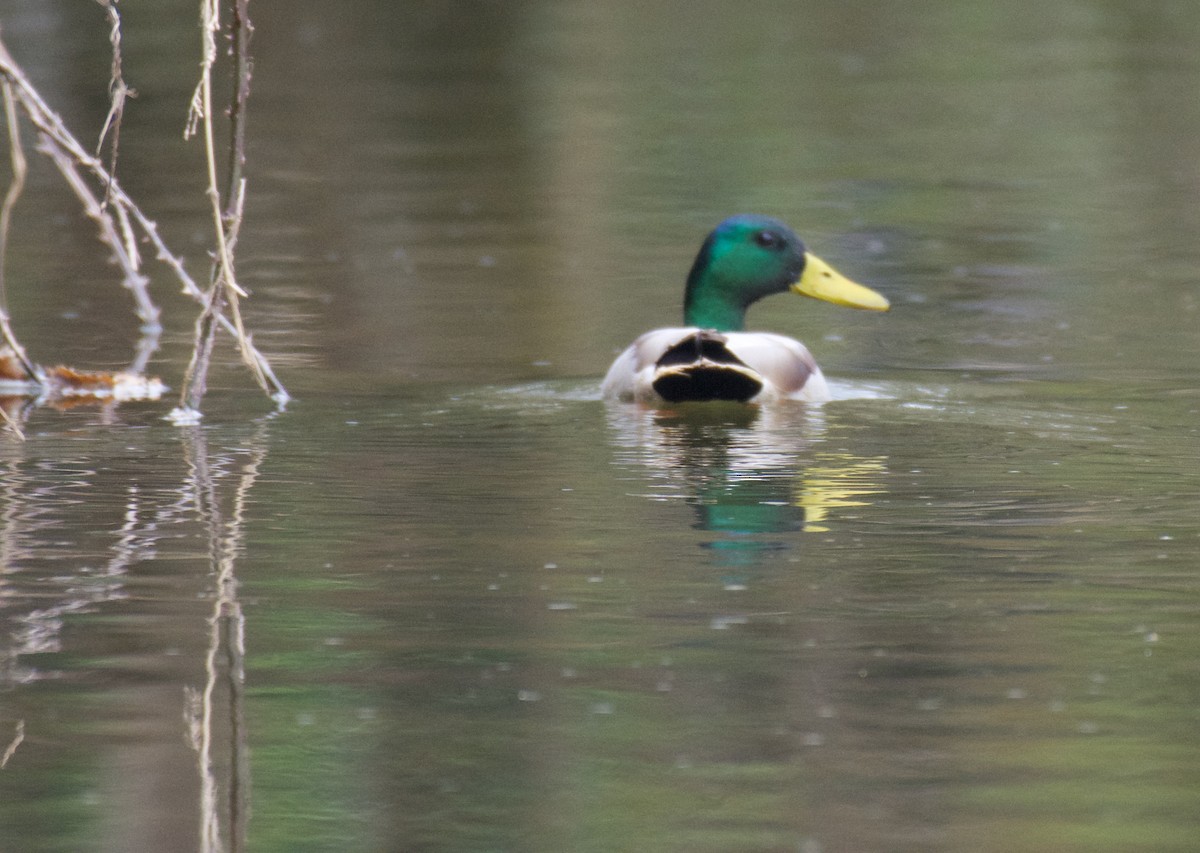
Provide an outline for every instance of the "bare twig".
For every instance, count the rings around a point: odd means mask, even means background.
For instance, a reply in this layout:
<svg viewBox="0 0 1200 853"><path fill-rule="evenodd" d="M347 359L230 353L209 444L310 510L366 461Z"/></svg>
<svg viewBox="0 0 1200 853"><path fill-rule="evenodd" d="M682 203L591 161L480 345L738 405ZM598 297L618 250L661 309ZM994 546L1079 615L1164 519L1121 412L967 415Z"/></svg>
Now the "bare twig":
<svg viewBox="0 0 1200 853"><path fill-rule="evenodd" d="M6 344L10 347L28 376L33 377L35 373L33 366L12 329L7 310L7 294L5 274L8 238L11 221L11 213L24 188L27 171L27 165L20 139L13 93L10 81L6 78L0 82L2 88L10 147L10 158L13 177L0 210L0 331ZM5 420L12 424L6 415Z"/></svg>
<svg viewBox="0 0 1200 853"><path fill-rule="evenodd" d="M24 441L25 436L17 420L8 412L6 407L0 405L0 419L11 431L18 441Z"/></svg>
<svg viewBox="0 0 1200 853"><path fill-rule="evenodd" d="M126 98L136 96L136 92L127 86L123 78L121 44L121 19L116 7L116 0L96 0L104 8L110 23L110 42L112 46L112 67L110 81L110 108L100 133L96 150L96 157L101 156L106 138L111 131L111 143L108 169L109 175L115 175L118 155L121 122ZM104 204L108 203L108 193L106 188Z"/></svg>
<svg viewBox="0 0 1200 853"><path fill-rule="evenodd" d="M232 258L227 241L227 233L222 221L220 193L217 187L215 144L212 117L212 71L216 58L216 34L219 29L219 0L201 0L202 60L202 75L192 102L192 114L187 125L194 131L198 120L203 131L206 169L208 178L208 193L213 211L215 236L217 241L216 261L220 269L219 277L230 297L231 307L236 305L237 298L249 296L236 281L233 271Z"/></svg>
<svg viewBox="0 0 1200 853"><path fill-rule="evenodd" d="M138 307L137 313L143 324L143 328L157 331L161 330L158 307L150 300L148 291L149 279L139 271L136 257L131 257L127 250L127 245L121 238L112 217L79 172L75 160L52 138L42 133L38 149L51 158L80 202L86 215L98 224L100 232L100 239L113 251L113 258L124 274L123 284L133 295Z"/></svg>
<svg viewBox="0 0 1200 853"><path fill-rule="evenodd" d="M172 414L181 422L187 422L198 416L200 405L207 389L207 374L215 344L216 319L225 315L219 312L224 298L224 290L214 286L210 292L209 302L197 320L192 355L186 371L180 398L180 411ZM180 415L185 416L182 421Z"/></svg>
<svg viewBox="0 0 1200 853"><path fill-rule="evenodd" d="M210 304L209 296L196 283L184 268L182 260L171 252L158 233L157 227L126 194L117 179L101 161L82 147L32 86L0 39L0 74L9 85L13 100L19 105L36 128L56 143L80 169L86 172L106 189L107 200L117 211L117 223L123 236L124 253L135 265L140 261L135 248L134 230L141 232L154 248L156 258L170 269L182 285L183 292L207 308ZM232 321L222 312L215 312L215 323L238 339L244 357L253 363L255 376L271 396L281 405L289 396L265 357L258 351L240 323Z"/></svg>
<svg viewBox="0 0 1200 853"><path fill-rule="evenodd" d="M131 229L124 228L124 236L118 236L117 228L78 172L78 167L87 170L106 190L107 197L132 212L136 207L120 188L115 178L100 160L86 151L66 128L61 119L49 108L30 84L0 41L0 72L12 86L13 94L37 129L41 132L39 150L52 156L61 172L68 163L74 179L63 170L64 175L84 204L86 213L100 224L102 240L113 249L114 258L123 269L125 286L133 293L144 328L160 331L158 311L148 293L148 279L138 270L140 257L128 248L135 243ZM85 201L81 193L85 191L91 202ZM127 224L128 215L119 221ZM137 214L135 220L144 218Z"/></svg>
<svg viewBox="0 0 1200 853"><path fill-rule="evenodd" d="M254 31L248 12L249 0L232 0L232 21L230 26L234 61L233 82L230 110L230 144L226 196L226 217L240 224L245 190L245 181L243 174L246 161L245 143L246 133L246 106L249 98L252 67L249 50L249 43Z"/></svg>
<svg viewBox="0 0 1200 853"><path fill-rule="evenodd" d="M217 179L212 99L212 70L216 60L216 35L220 28L219 15L219 0L201 0L202 63L200 80L193 96L186 135L194 134L198 126L202 130L210 200L217 246L211 295L207 301L205 313L219 314L226 306L232 316L243 358L262 388L271 394L268 380L251 352L242 320L239 299L249 295L237 284L234 268L231 234L236 236L237 222L228 225L223 215ZM197 334L193 355L181 395L181 407L196 412L204 390L211 351L211 321L203 315L197 322ZM236 205L231 193L230 206Z"/></svg>

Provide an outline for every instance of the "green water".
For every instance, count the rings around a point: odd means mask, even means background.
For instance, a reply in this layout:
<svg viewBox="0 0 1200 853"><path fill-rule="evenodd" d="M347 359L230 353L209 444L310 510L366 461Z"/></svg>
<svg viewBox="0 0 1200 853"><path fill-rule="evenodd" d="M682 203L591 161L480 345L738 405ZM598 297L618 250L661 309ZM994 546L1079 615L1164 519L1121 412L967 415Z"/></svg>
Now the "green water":
<svg viewBox="0 0 1200 853"><path fill-rule="evenodd" d="M239 256L248 323L296 400L276 414L225 346L200 428L175 428L161 419L174 402L27 412L25 441L0 444L0 851L1187 851L1200 831L1199 379L1200 8L1186 2L606 4L373 3L253 5L256 62L247 215ZM879 316L782 296L754 306L748 324L805 339L830 378L836 400L820 408L643 410L599 400L599 380L613 355L644 329L678 322L684 275L705 232L724 216L745 209L782 217L840 271L886 294L894 310ZM131 359L138 325L91 227L29 142L30 186L16 210L8 264L9 313L35 361L112 369ZM207 265L200 152L180 139L198 39L190 3L121 0L132 103L121 143L124 179L195 273ZM0 35L72 126L92 135L103 119L109 55L98 5L0 0ZM179 387L195 315L165 274L154 274L167 325L151 370Z"/></svg>

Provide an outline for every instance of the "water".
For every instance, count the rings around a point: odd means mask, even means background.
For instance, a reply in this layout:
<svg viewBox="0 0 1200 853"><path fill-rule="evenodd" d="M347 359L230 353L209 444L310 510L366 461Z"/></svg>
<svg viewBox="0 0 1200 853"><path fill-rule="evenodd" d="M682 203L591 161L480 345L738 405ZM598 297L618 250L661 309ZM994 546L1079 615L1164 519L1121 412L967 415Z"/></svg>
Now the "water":
<svg viewBox="0 0 1200 853"><path fill-rule="evenodd" d="M1200 402L1196 214L1200 13L1188 3L1011 2L979 7L939 2L718 5L362 3L337 16L321 3L257 8L248 215L239 258L250 326L296 400L276 414L225 347L201 427L164 423L171 402L28 413L25 442L0 446L0 850L397 850L1178 851L1195 849L1200 768L1197 597ZM754 307L750 324L806 339L830 378L836 401L818 408L645 411L599 400L598 381L614 354L647 327L677 323L683 276L706 229L740 209L782 216L837 268L888 295L895 309L878 316L781 296ZM44 164L35 161L8 257L10 313L36 361L113 369L131 360L138 326L90 227ZM179 140L197 40L190 3L122 1L131 104L121 170L194 274L206 266L199 151ZM93 134L103 118L108 59L99 6L0 1L0 34L72 126ZM177 388L189 353L193 310L157 272L166 326L152 369Z"/></svg>

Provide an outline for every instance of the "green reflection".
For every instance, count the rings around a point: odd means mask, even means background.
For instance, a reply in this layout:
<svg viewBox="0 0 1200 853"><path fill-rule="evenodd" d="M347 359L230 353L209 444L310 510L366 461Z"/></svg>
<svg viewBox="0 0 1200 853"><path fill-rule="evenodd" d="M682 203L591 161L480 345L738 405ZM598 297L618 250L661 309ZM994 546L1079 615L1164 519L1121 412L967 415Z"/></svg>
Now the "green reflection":
<svg viewBox="0 0 1200 853"><path fill-rule="evenodd" d="M715 562L720 566L748 568L757 564L765 553L798 546L795 539L770 534L827 532L841 510L869 505L868 497L882 493L886 469L884 457L859 458L848 452L820 450L826 421L820 408L801 405L757 406L710 404L682 405L663 411L627 404L613 403L608 406L608 419L623 458L635 460L656 485L670 483L679 489L679 496L695 509L698 527L720 535L701 544L715 553Z"/></svg>

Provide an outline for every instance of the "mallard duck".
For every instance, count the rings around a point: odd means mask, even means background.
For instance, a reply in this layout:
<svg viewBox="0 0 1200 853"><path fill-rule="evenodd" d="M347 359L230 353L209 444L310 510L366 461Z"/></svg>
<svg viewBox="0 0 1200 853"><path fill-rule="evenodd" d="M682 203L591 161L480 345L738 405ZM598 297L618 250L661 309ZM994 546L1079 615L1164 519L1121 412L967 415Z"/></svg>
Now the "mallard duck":
<svg viewBox="0 0 1200 853"><path fill-rule="evenodd" d="M811 253L789 227L776 219L755 215L738 215L721 222L705 239L687 278L684 302L684 327L655 329L638 337L613 363L602 384L603 396L654 404L690 401L725 400L757 403L785 399L819 402L830 399L827 383L807 348L800 342L778 334L742 331L748 306L767 295L789 291L849 307L886 312L890 302L877 292L849 280Z"/></svg>

